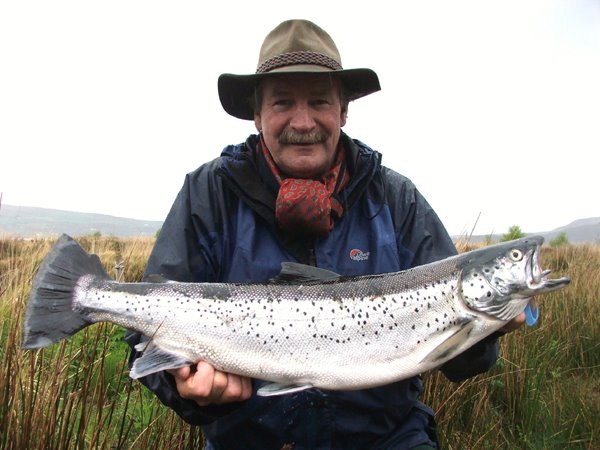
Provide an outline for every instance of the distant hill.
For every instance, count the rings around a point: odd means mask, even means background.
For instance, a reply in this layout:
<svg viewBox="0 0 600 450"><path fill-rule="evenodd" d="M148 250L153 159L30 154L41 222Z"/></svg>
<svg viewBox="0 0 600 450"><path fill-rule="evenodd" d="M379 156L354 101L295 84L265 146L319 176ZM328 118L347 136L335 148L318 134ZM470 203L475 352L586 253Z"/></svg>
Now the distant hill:
<svg viewBox="0 0 600 450"><path fill-rule="evenodd" d="M0 236L35 237L55 236L65 233L76 236L92 234L99 231L103 236L131 237L136 236L154 236L162 225L163 221L146 221L106 215L21 206L17 206L2 204L0 211ZM525 230L526 234L539 234L544 236L547 243L564 231L570 243L600 243L600 217L575 220L567 225L549 231L529 232ZM490 236L484 235L473 235L468 241L475 243L483 242ZM497 234L491 236L493 242L498 242L503 234ZM464 239L466 236L454 236L455 239Z"/></svg>
<svg viewBox="0 0 600 450"><path fill-rule="evenodd" d="M63 233L75 236L87 235L99 232L104 236L132 237L137 236L154 236L162 225L162 221L146 221L99 214L84 213L42 208L2 204L0 211L0 236L35 237L57 236Z"/></svg>
<svg viewBox="0 0 600 450"><path fill-rule="evenodd" d="M523 231L528 235L541 235L545 237L546 244L562 233L565 233L569 242L574 244L589 243L600 243L600 217L595 217L576 220L568 224L549 231L529 232ZM485 241L490 236L486 235L474 235L469 240L470 242L477 243ZM501 234L495 234L490 237L494 243L499 241L503 233ZM457 237L459 239L465 239L465 236Z"/></svg>
<svg viewBox="0 0 600 450"><path fill-rule="evenodd" d="M595 218L579 219L565 226L557 228L546 233L542 233L548 241L556 237L561 233L565 232L570 243L582 243L586 242L595 243L600 243L600 217Z"/></svg>

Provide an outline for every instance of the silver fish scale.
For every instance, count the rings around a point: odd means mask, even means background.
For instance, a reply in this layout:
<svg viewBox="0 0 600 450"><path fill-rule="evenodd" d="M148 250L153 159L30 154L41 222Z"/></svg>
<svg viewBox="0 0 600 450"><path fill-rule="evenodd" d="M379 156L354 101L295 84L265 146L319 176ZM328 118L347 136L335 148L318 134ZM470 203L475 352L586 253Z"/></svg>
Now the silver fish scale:
<svg viewBox="0 0 600 450"><path fill-rule="evenodd" d="M385 382L427 370L433 366L421 364L423 358L455 332L466 312L455 296L458 274L453 264L438 264L432 271L410 270L393 275L389 274L302 284L266 284L262 285L226 284L149 283L132 285L104 281L98 282L90 277L82 277L76 303L93 321L110 321L138 331L152 339L155 345L168 352L186 356L192 361L205 360L225 371L265 379L265 375L279 374L275 381L297 384L311 383L322 388L358 388L372 385L374 379Z"/></svg>

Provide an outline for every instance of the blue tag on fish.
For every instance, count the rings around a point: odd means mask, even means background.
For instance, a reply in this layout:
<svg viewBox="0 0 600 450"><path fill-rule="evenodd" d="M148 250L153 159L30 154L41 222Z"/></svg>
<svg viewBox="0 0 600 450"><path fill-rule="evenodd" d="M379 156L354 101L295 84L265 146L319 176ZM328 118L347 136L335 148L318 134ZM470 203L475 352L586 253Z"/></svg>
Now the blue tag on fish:
<svg viewBox="0 0 600 450"><path fill-rule="evenodd" d="M539 309L537 305L536 304L532 310L532 308L531 304L527 304L526 308L525 309L526 318L526 322L528 326L534 326L537 322L539 318Z"/></svg>

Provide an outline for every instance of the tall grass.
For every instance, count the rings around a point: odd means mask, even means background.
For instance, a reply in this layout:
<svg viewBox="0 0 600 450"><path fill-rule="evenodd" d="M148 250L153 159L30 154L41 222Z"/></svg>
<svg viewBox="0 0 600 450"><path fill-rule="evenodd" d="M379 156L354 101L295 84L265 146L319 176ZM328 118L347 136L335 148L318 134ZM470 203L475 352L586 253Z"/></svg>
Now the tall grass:
<svg viewBox="0 0 600 450"><path fill-rule="evenodd" d="M119 448L199 448L203 445L200 430L186 425L142 386L128 377L126 363L129 347L122 341L123 330L110 324L96 324L70 339L43 350L35 351L20 350L23 309L33 275L52 243L46 240L28 241L6 239L0 241L0 317L2 321L0 328L0 448L17 449ZM125 269L122 275L123 281L139 281L153 243L151 239L120 240L115 238L82 238L78 241L88 250L98 254L110 274L121 261Z"/></svg>
<svg viewBox="0 0 600 450"><path fill-rule="evenodd" d="M436 409L440 438L445 449L533 449L562 448L585 449L600 448L600 299L600 246L565 246L543 250L543 267L557 269L556 276L567 273L573 280L568 288L540 298L541 319L537 327L522 329L503 338L499 363L490 371L460 384L451 384L438 373L427 375L425 401ZM25 351L20 349L23 311L33 276L53 242L46 240L27 241L6 238L0 240L0 448L12 449L115 448L119 449L140 448L174 449L202 447L202 435L198 428L187 425L137 382L129 379L126 366L128 347L122 342L123 330L110 324L94 325L70 339L43 350ZM125 239L84 237L77 239L86 249L99 255L107 271L125 281L139 281L153 243L152 239ZM114 271L119 263L125 268L120 274Z"/></svg>
<svg viewBox="0 0 600 450"><path fill-rule="evenodd" d="M535 327L522 329L501 338L501 358L493 369L458 385L447 382L439 372L429 375L424 401L435 406L444 447L450 449L513 449L593 449L600 447L600 247L588 245L545 248L542 255L543 267L554 269L553 276L568 275L573 280L567 288L538 298L540 309L540 320Z"/></svg>

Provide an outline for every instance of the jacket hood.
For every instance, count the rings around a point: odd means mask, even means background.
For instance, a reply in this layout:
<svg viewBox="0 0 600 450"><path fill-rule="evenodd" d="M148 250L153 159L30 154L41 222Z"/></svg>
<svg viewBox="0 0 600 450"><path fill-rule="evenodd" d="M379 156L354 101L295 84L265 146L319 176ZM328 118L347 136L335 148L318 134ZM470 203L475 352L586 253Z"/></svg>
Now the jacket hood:
<svg viewBox="0 0 600 450"><path fill-rule="evenodd" d="M259 141L259 135L254 134L249 136L243 144L231 145L224 148L221 154L221 166L218 172L224 181L237 195L270 223L274 223L275 203L279 186L262 158L256 157L256 148ZM340 139L346 152L346 161L350 175L350 182L338 195L338 200L343 204L345 209L353 207L356 201L367 187L369 183L381 170L381 154L359 141L351 138L342 132ZM383 195L383 185L380 193Z"/></svg>

